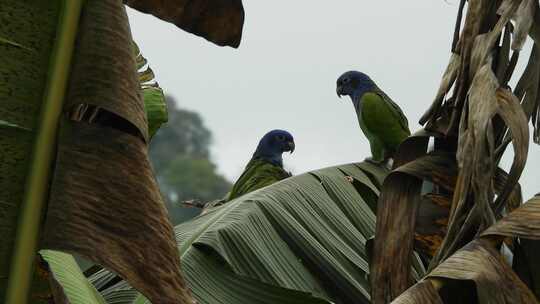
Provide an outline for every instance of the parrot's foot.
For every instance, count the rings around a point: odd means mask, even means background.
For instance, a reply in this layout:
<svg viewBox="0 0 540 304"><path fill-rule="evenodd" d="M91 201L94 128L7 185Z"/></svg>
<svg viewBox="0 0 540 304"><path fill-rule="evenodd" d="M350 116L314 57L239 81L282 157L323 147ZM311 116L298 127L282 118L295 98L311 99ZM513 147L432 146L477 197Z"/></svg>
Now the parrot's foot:
<svg viewBox="0 0 540 304"><path fill-rule="evenodd" d="M365 161L375 165L379 167L383 167L389 170L391 170L393 160L389 159L376 160L371 157L367 158L366 157Z"/></svg>
<svg viewBox="0 0 540 304"><path fill-rule="evenodd" d="M190 200L182 201L181 203L183 207L194 208L202 208L204 207L206 203L195 199Z"/></svg>
<svg viewBox="0 0 540 304"><path fill-rule="evenodd" d="M365 161L375 165L380 166L383 164L384 164L384 160L376 160L371 157L369 157L365 159Z"/></svg>
<svg viewBox="0 0 540 304"><path fill-rule="evenodd" d="M392 169L394 162L393 158L388 158L387 160L386 158L385 164L386 162L386 166L389 170L393 170Z"/></svg>

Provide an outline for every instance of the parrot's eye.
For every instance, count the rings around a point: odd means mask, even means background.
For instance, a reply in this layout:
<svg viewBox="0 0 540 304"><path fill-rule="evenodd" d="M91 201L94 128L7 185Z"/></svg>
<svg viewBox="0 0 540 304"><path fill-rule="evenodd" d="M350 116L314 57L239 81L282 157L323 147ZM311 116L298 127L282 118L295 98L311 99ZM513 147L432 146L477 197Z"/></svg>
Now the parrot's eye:
<svg viewBox="0 0 540 304"><path fill-rule="evenodd" d="M276 136L277 140L282 141L286 140L285 139L284 135L278 135Z"/></svg>
<svg viewBox="0 0 540 304"><path fill-rule="evenodd" d="M342 78L342 83L345 84L349 82L349 78L344 78L343 80Z"/></svg>

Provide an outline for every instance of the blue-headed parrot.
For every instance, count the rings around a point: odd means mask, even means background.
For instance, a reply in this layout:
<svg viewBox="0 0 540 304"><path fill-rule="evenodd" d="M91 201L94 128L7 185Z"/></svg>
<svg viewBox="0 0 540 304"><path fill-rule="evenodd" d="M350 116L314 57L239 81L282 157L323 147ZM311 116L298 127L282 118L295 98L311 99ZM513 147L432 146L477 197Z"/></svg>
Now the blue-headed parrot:
<svg viewBox="0 0 540 304"><path fill-rule="evenodd" d="M233 186L226 200L228 201L250 192L269 185L291 176L291 174L283 169L283 165L282 152L288 152L292 153L295 149L295 145L293 137L290 133L284 130L272 130L264 135L260 141L251 159L238 179Z"/></svg>
<svg viewBox="0 0 540 304"><path fill-rule="evenodd" d="M336 93L340 99L342 95L348 95L351 99L355 109L360 127L370 143L372 157L367 160L380 165L384 163L390 158L392 158L400 143L411 134L408 125L407 119L398 105L379 88L369 76L361 72L355 71L348 71L340 76L337 81Z"/></svg>

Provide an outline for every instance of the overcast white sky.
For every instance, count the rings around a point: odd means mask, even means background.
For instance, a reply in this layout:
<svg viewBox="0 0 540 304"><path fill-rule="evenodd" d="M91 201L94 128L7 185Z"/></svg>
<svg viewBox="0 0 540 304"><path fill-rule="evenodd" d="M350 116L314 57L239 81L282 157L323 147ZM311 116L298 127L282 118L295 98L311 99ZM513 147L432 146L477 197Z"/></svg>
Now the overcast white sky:
<svg viewBox="0 0 540 304"><path fill-rule="evenodd" d="M259 139L269 130L278 128L290 131L296 139L296 152L284 156L285 166L295 174L324 167L362 160L370 155L369 145L359 128L353 108L348 98L338 99L335 93L335 81L342 72L353 69L368 73L384 91L399 104L408 118L413 132L419 129L418 120L431 102L449 58L451 39L458 4L458 0L374 1L361 0L317 1L300 0L244 1L246 16L242 41L239 49L219 47L153 17L128 9L133 35L156 74L157 80L167 93L176 97L181 107L197 111L214 134L212 153L220 172L232 180L236 179L251 156ZM540 147L532 145L528 165L521 182L526 200L539 190Z"/></svg>

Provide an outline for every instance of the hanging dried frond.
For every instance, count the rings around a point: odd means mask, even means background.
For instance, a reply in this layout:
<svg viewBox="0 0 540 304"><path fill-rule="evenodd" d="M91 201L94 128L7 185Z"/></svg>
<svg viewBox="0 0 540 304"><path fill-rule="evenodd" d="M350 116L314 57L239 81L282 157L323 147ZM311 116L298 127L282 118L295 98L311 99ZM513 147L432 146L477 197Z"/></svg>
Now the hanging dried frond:
<svg viewBox="0 0 540 304"><path fill-rule="evenodd" d="M533 240L540 240L540 197L536 196L521 207L512 212L506 217L489 228L477 238L451 256L437 267L422 281L418 283L396 299L391 303L413 303L411 299L418 299L420 303L441 303L442 299L446 303L466 303L477 297L479 303L538 303L535 295L514 272L503 258L498 248L506 237L519 237L521 242L529 242ZM474 294L466 295L463 291L468 290L467 285L470 280L474 282Z"/></svg>
<svg viewBox="0 0 540 304"><path fill-rule="evenodd" d="M425 150L427 141L418 142L414 135L403 143L397 153L397 166L385 181L379 203L377 228L371 270L373 303L388 303L410 287L408 272L414 237L416 247L430 263L426 279L397 299L395 303L408 303L418 298L427 303L440 303L441 299L452 302L467 301L474 294L462 292L465 298L449 298L449 291L459 285L464 290L475 291L455 280L474 280L480 303L498 302L534 303L534 297L528 288L536 289L532 277L540 277L532 272L540 270L524 258L533 247L527 241L515 242L516 233L507 233L497 239L497 245L504 241L507 250L513 250L520 255L520 277L528 281L526 286L504 261L486 234L508 221L515 223L540 222L540 215L534 212L525 216L519 207L522 202L521 189L518 182L526 163L529 144L529 119L535 129L534 140L538 141L540 66L540 17L537 0L469 0L464 15L465 1L461 1L458 13L451 58L432 105L420 120L428 132L436 132L434 151L426 155ZM535 43L526 68L513 92L507 85L513 77L520 53L527 39L530 34ZM508 174L499 168L499 163L509 143L513 146L514 157ZM430 192L419 194L418 182L412 183L414 179L430 181L435 185ZM435 155L445 155L448 159L447 168L441 169ZM508 291L494 291L498 283L511 286ZM416 140L418 153L413 153L410 144ZM489 227L482 239L473 239ZM434 173L421 175L429 167ZM403 154L407 157L406 161L399 160ZM509 217L504 216L513 210ZM465 19L461 28L463 14Z"/></svg>
<svg viewBox="0 0 540 304"><path fill-rule="evenodd" d="M86 0L86 6L82 17L67 100L64 110L70 119L64 119L60 127L54 177L51 182L51 189L42 244L44 248L78 254L119 274L155 303L192 303L191 296L180 272L180 264L172 227L148 158L148 124L136 69L136 65L125 7L120 0ZM93 107L93 111L76 111L77 106ZM74 113L83 113L83 120L74 119ZM95 119L86 119L88 115L95 115Z"/></svg>
<svg viewBox="0 0 540 304"><path fill-rule="evenodd" d="M151 0L123 0L127 5L142 12L151 14L165 21L172 23L186 31L202 37L220 46L227 46L238 47L240 43L241 39L244 20L244 10L241 0L163 0L159 1Z"/></svg>

